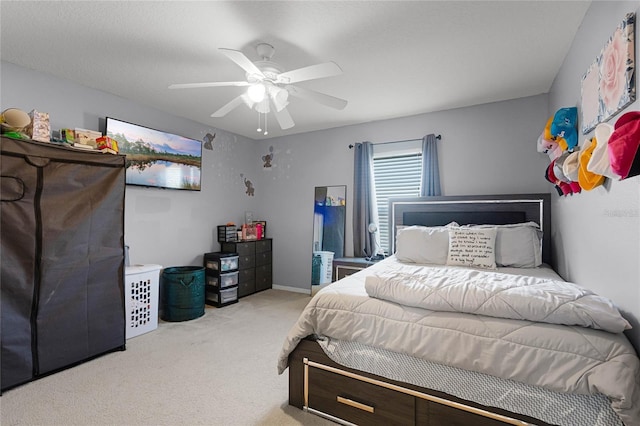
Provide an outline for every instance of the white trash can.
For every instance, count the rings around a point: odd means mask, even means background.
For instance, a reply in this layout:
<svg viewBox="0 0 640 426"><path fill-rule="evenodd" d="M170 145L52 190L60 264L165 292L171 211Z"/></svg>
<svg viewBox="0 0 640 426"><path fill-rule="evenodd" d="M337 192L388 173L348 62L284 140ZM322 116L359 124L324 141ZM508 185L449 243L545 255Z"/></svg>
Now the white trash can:
<svg viewBox="0 0 640 426"><path fill-rule="evenodd" d="M125 266L125 304L126 340L156 329L158 323L159 299L159 283L160 273L162 265L148 264L146 265L137 265Z"/></svg>

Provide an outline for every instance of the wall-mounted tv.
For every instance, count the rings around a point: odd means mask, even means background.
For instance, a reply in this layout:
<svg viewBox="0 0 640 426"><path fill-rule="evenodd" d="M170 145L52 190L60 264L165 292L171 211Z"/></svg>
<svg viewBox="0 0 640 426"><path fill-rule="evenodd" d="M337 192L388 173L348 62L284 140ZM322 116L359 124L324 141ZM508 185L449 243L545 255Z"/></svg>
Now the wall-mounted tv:
<svg viewBox="0 0 640 426"><path fill-rule="evenodd" d="M134 124L106 116L106 135L117 141L120 154L126 155L126 184L151 187L199 191L201 187L202 143L198 140L192 139Z"/></svg>

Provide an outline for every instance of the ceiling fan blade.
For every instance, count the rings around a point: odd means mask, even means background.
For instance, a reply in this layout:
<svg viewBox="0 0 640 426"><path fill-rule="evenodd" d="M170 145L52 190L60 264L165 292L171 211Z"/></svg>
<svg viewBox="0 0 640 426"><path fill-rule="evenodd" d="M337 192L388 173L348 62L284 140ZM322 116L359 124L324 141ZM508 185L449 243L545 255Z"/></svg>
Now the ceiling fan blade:
<svg viewBox="0 0 640 426"><path fill-rule="evenodd" d="M223 106L218 110L212 114L211 113L211 117L222 117L238 106L244 103L242 96L242 95L235 98L234 99Z"/></svg>
<svg viewBox="0 0 640 426"><path fill-rule="evenodd" d="M312 90L296 86L288 85L285 87L290 94L296 97L307 100L311 100L332 108L336 109L341 110L345 108L348 102L346 100Z"/></svg>
<svg viewBox="0 0 640 426"><path fill-rule="evenodd" d="M260 76L261 78L265 78L265 77L261 70L250 60L241 52L236 50L223 48L219 48L224 54L247 72L247 73Z"/></svg>
<svg viewBox="0 0 640 426"><path fill-rule="evenodd" d="M278 75L277 80L278 83L288 84L293 83L315 79L329 77L342 74L342 70L335 62L327 62L297 69L285 72Z"/></svg>
<svg viewBox="0 0 640 426"><path fill-rule="evenodd" d="M291 116L286 108L282 108L279 112L274 106L272 110L280 126L283 130L289 129L295 125ZM273 101L271 101L271 102L273 106Z"/></svg>
<svg viewBox="0 0 640 426"><path fill-rule="evenodd" d="M167 87L170 89L177 89L194 88L213 87L236 86L247 86L251 84L245 81L237 81L235 82L218 82L196 83L173 84Z"/></svg>

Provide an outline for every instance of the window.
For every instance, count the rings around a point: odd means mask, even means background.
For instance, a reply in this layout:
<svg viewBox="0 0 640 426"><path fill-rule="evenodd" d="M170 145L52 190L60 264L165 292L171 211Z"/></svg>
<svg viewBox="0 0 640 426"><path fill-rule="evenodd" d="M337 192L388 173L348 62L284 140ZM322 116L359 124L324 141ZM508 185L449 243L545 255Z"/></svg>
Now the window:
<svg viewBox="0 0 640 426"><path fill-rule="evenodd" d="M395 147L393 151L374 147L374 158L373 163L379 221L379 234L381 246L385 253L389 254L389 219L388 202L389 198L420 196L420 190L422 161L421 144L414 146Z"/></svg>

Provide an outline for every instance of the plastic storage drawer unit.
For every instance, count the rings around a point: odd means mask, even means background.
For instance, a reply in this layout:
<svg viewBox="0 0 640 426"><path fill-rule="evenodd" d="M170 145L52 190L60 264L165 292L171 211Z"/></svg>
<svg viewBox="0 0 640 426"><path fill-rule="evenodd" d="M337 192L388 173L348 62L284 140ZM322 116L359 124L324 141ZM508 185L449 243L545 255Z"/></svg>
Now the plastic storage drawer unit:
<svg viewBox="0 0 640 426"><path fill-rule="evenodd" d="M156 329L158 324L158 314L159 278L162 265L148 264L146 265L134 265L125 267L125 296L126 340Z"/></svg>
<svg viewBox="0 0 640 426"><path fill-rule="evenodd" d="M207 275L206 280L206 285L222 289L238 285L238 281L239 271L234 271L236 272L221 273L218 275Z"/></svg>
<svg viewBox="0 0 640 426"><path fill-rule="evenodd" d="M221 307L229 305L238 302L238 285L230 288L218 290L214 290L207 286L206 293L206 303L217 307Z"/></svg>
<svg viewBox="0 0 640 426"><path fill-rule="evenodd" d="M204 266L208 272L220 273L233 271L238 269L238 265L239 257L237 253L227 253L216 252L212 253L204 253Z"/></svg>

